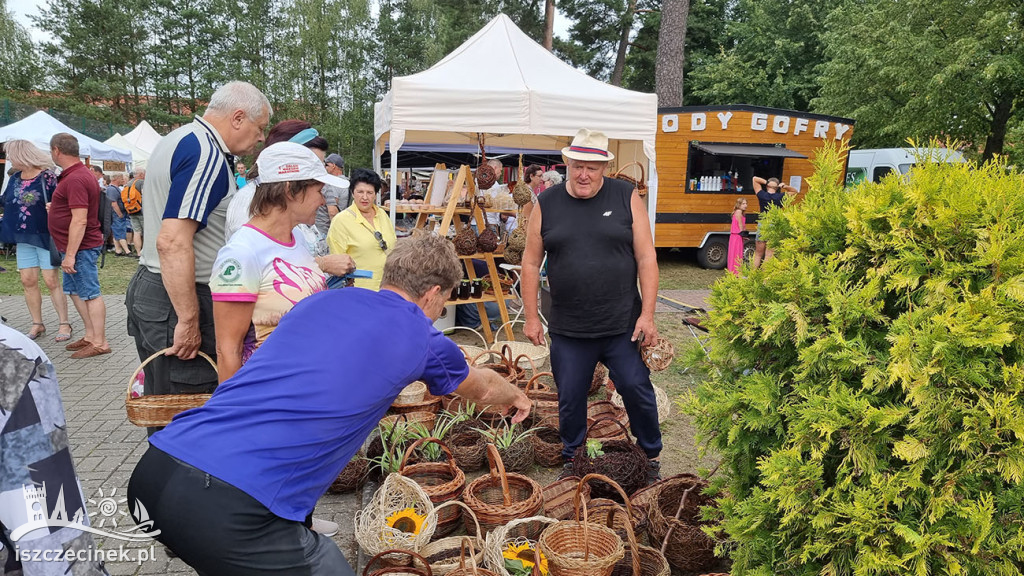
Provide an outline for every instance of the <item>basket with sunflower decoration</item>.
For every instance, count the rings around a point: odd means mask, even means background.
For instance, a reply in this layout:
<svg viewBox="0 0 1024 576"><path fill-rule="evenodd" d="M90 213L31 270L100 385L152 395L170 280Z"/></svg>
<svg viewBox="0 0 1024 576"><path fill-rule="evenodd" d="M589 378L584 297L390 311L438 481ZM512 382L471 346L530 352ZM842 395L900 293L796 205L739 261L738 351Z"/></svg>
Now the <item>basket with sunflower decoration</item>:
<svg viewBox="0 0 1024 576"><path fill-rule="evenodd" d="M432 541L421 549L421 554L429 563L434 576L445 576L459 566L459 559L463 540L467 536L450 536ZM452 500L439 505L435 509L434 515L441 514L443 509L450 507L461 507L463 514L467 521L472 520L475 527L475 532L471 532L475 552L473 557L477 565L482 565L484 558L483 554L485 543L479 524L473 511L464 503L458 500Z"/></svg>
<svg viewBox="0 0 1024 576"><path fill-rule="evenodd" d="M408 447L398 470L398 474L413 480L419 485L435 505L460 498L466 486L465 474L456 464L453 454L446 444L436 437L431 436L417 440ZM423 462L409 465L410 459L417 447L432 442L437 444L443 451L447 458L446 462ZM448 535L456 529L461 519L461 511L457 508L453 508L437 515L435 533L440 536Z"/></svg>
<svg viewBox="0 0 1024 576"><path fill-rule="evenodd" d="M436 520L430 516L434 507L429 497L420 485L413 480L398 474L389 474L364 508L355 514L355 535L358 543L365 553L375 555L391 549L418 551L431 540L437 525Z"/></svg>
<svg viewBox="0 0 1024 576"><path fill-rule="evenodd" d="M501 576L529 576L536 565L542 576L548 576L548 561L537 549L536 536L543 527L556 523L556 519L544 516L534 516L511 521L487 534L484 555L486 567Z"/></svg>

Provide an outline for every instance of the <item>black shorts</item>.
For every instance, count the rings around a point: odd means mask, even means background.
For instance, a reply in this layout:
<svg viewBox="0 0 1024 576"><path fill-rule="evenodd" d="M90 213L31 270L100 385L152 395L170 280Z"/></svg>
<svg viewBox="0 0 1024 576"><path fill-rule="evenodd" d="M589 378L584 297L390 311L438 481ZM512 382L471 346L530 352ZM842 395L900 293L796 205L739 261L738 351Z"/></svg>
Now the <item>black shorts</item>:
<svg viewBox="0 0 1024 576"><path fill-rule="evenodd" d="M151 531L160 530L156 538L202 576L354 576L353 570L333 540L310 530L304 523L281 518L243 491L173 457L151 445L136 467L129 482L127 495L135 521L140 523L138 502L144 507L153 525Z"/></svg>

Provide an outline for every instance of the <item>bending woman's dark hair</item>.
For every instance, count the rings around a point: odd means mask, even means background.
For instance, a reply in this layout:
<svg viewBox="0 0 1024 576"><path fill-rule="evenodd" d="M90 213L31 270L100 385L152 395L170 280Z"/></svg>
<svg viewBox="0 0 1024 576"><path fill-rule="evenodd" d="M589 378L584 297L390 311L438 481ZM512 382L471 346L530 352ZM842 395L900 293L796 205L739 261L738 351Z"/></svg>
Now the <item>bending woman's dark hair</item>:
<svg viewBox="0 0 1024 576"><path fill-rule="evenodd" d="M362 182L371 185L374 189L375 193L379 192L382 186L382 181L379 175L374 171L366 169L357 169L352 174L350 178L350 183L349 190L354 191L357 184Z"/></svg>
<svg viewBox="0 0 1024 576"><path fill-rule="evenodd" d="M264 145L264 149L275 143L288 141L303 131L312 128L311 124L303 120L295 119L288 119L279 122L272 127L269 132ZM327 151L329 147L328 141L321 136L317 135L309 139L298 143L308 148ZM247 180L253 180L259 175L255 161L253 163L246 175Z"/></svg>

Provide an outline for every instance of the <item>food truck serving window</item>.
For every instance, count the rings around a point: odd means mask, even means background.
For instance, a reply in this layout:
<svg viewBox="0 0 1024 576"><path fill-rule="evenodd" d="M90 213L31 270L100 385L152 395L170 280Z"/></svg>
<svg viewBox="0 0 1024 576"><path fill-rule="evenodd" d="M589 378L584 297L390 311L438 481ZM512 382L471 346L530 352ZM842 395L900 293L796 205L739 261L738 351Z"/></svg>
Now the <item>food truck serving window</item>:
<svg viewBox="0 0 1024 576"><path fill-rule="evenodd" d="M796 158L807 159L804 155L780 146L769 145L726 143L714 143L691 141L687 167L687 192L716 193L753 193L752 178L756 175L767 179L772 177L781 178L783 174L783 166L785 158Z"/></svg>

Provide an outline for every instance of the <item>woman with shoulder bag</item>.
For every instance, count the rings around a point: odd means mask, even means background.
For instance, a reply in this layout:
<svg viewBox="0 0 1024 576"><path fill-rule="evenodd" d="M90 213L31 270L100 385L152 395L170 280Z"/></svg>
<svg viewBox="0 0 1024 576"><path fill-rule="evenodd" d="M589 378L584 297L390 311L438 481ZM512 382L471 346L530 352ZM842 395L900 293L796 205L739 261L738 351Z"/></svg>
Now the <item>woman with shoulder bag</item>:
<svg viewBox="0 0 1024 576"><path fill-rule="evenodd" d="M59 320L59 331L55 338L56 343L71 339L72 327L68 320L67 302L58 275L60 264L51 263L51 240L48 230L47 210L50 197L57 185L57 177L51 169L53 163L49 155L27 140L12 140L4 143L7 161L14 170L3 193L4 217L0 225L0 242L16 244L18 268L33 326L26 335L33 340L47 332L42 317L42 296L39 284L40 269Z"/></svg>

